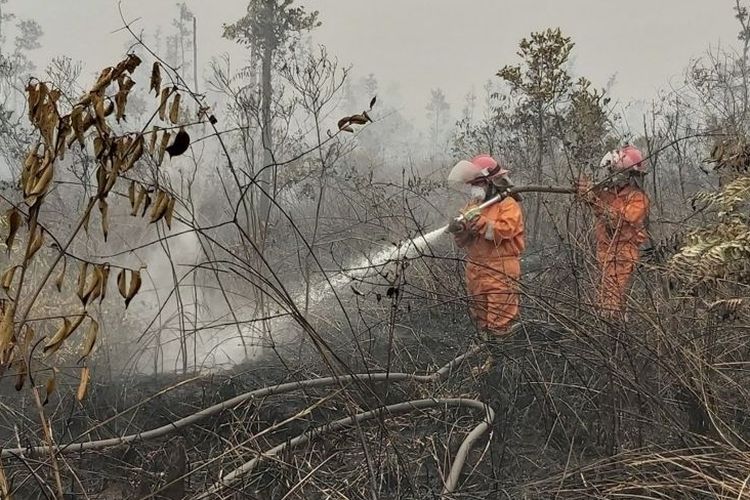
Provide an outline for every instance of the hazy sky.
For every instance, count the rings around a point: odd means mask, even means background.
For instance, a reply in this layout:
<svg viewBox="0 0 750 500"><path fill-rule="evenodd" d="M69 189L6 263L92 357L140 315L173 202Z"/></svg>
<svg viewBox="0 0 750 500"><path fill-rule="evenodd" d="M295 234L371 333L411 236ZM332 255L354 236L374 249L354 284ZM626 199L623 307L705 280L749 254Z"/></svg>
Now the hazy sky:
<svg viewBox="0 0 750 500"><path fill-rule="evenodd" d="M575 70L602 87L616 74L615 97L620 100L651 99L670 82L679 87L684 69L691 58L700 55L711 45L732 45L736 42L737 25L732 14L732 0L496 0L308 0L300 3L320 11L323 25L313 36L343 63L352 63L358 75L374 73L385 90L392 81L398 83L406 115L422 118L430 88L442 87L455 112L461 108L465 94L473 88L477 91L503 64L516 62L515 53L518 41L532 31L559 26L576 41ZM128 38L124 32L114 33L121 25L115 0L10 0L5 8L21 16L35 18L44 28L43 48L37 51L35 60L41 67L54 55L63 54L85 61L90 73L119 59ZM238 19L245 12L246 0L187 0L188 7L198 16L199 58L204 63L211 57L226 52L241 58L241 50L221 38L221 23ZM122 7L128 19L141 18L135 25L150 32L159 24L168 25L176 13L176 0L122 0Z"/></svg>

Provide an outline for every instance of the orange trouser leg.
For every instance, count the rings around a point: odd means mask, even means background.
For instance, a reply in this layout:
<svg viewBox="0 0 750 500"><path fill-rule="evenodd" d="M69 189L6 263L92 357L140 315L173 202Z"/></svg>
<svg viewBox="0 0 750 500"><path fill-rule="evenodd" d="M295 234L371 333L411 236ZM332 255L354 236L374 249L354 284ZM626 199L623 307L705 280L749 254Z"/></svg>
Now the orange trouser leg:
<svg viewBox="0 0 750 500"><path fill-rule="evenodd" d="M467 287L471 296L471 314L479 329L490 330L497 335L502 335L507 331L509 324L518 316L519 306L519 298L518 281L520 277L520 261L516 258L504 258L482 265L472 263L467 266Z"/></svg>
<svg viewBox="0 0 750 500"><path fill-rule="evenodd" d="M601 272L601 277L598 289L597 302L602 311L620 313L624 311L628 286L638 258L638 247L629 243L613 242L609 245L602 245L598 248L597 255Z"/></svg>

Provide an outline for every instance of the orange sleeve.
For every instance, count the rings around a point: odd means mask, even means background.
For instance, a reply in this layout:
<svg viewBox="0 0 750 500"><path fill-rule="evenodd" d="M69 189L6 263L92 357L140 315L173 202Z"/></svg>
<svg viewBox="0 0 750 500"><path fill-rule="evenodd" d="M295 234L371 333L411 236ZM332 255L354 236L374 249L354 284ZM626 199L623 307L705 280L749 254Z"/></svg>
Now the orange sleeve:
<svg viewBox="0 0 750 500"><path fill-rule="evenodd" d="M637 191L630 194L625 201L622 211L622 216L624 220L630 224L639 226L643 225L647 216L649 207L649 201L647 196L642 191Z"/></svg>
<svg viewBox="0 0 750 500"><path fill-rule="evenodd" d="M511 198L507 198L502 202L498 203L490 207L488 211L478 216L475 226L479 234L485 235L485 238L497 241L514 238L523 232L523 218L521 208L517 201ZM488 238L490 231L490 227L492 231L492 238Z"/></svg>

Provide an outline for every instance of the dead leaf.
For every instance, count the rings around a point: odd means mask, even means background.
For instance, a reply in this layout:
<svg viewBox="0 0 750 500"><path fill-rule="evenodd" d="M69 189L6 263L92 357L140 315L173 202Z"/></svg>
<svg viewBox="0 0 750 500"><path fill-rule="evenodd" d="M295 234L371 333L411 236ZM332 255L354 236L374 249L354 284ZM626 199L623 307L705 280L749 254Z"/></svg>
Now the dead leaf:
<svg viewBox="0 0 750 500"><path fill-rule="evenodd" d="M352 117L346 116L345 116L338 121L337 124L338 129L342 129L350 122L350 118Z"/></svg>
<svg viewBox="0 0 750 500"><path fill-rule="evenodd" d="M131 209L135 207L136 196L135 189L135 181L131 180L128 190L128 196L131 207Z"/></svg>
<svg viewBox="0 0 750 500"><path fill-rule="evenodd" d="M108 205L105 199L99 199L99 208L101 216L101 226L104 239L105 243L107 241L108 235L109 226L108 221Z"/></svg>
<svg viewBox="0 0 750 500"><path fill-rule="evenodd" d="M65 276L67 261L67 260L66 256L62 256L62 267L55 282L56 287L59 293L60 292L61 292Z"/></svg>
<svg viewBox="0 0 750 500"><path fill-rule="evenodd" d="M9 227L9 231L8 235L5 240L5 244L7 245L8 254L10 254L14 241L16 235L18 230L23 222L21 214L16 208L11 208L6 212L6 216L8 220Z"/></svg>
<svg viewBox="0 0 750 500"><path fill-rule="evenodd" d="M89 367L84 367L81 372L80 382L78 388L76 396L78 401L82 401L85 397L87 393L90 377L90 371Z"/></svg>
<svg viewBox="0 0 750 500"><path fill-rule="evenodd" d="M161 76L160 65L158 61L153 63L151 76L149 94L153 90L158 97L161 87L162 78Z"/></svg>
<svg viewBox="0 0 750 500"><path fill-rule="evenodd" d="M125 302L126 309L139 290L141 286L141 281L140 270L135 271L131 270L131 279L130 284L128 288L128 292L126 297Z"/></svg>
<svg viewBox="0 0 750 500"><path fill-rule="evenodd" d="M181 96L179 93L176 93L173 99L170 110L169 117L171 123L176 125L178 123L179 119L180 106Z"/></svg>
<svg viewBox="0 0 750 500"><path fill-rule="evenodd" d="M354 115L350 117L350 123L356 124L359 125L363 125L367 123L368 122L367 118L363 115Z"/></svg>
<svg viewBox="0 0 750 500"><path fill-rule="evenodd" d="M123 298L127 298L127 291L126 274L126 270L122 269L118 274L117 280L118 288L120 294Z"/></svg>
<svg viewBox="0 0 750 500"><path fill-rule="evenodd" d="M16 361L16 375L15 390L18 391L22 390L23 386L24 386L27 374L27 365L25 359L22 357Z"/></svg>
<svg viewBox="0 0 750 500"><path fill-rule="evenodd" d="M93 270L90 274L87 280L83 295L81 297L81 302L85 305L97 298L92 295L100 288L101 272L98 268L98 266L94 266Z"/></svg>
<svg viewBox="0 0 750 500"><path fill-rule="evenodd" d="M13 279L16 269L21 266L15 265L5 271L0 278L0 286L7 292L8 292L12 284Z"/></svg>
<svg viewBox="0 0 750 500"><path fill-rule="evenodd" d="M69 336L71 332L71 321L67 318L63 318L63 322L51 339L46 344L43 349L44 354L53 354L60 348L62 344Z"/></svg>
<svg viewBox="0 0 750 500"><path fill-rule="evenodd" d="M138 211L139 207L145 196L147 192L146 188L144 186L140 186L139 192L135 199L131 212L131 216L137 216Z"/></svg>
<svg viewBox="0 0 750 500"><path fill-rule="evenodd" d="M88 330L83 344L82 349L81 357L78 362L80 363L82 360L90 355L95 345L97 339L99 327L98 323L91 317Z"/></svg>
<svg viewBox="0 0 750 500"><path fill-rule="evenodd" d="M53 367L52 372L52 376L47 380L46 385L46 391L45 398L42 404L44 406L48 405L50 395L56 390L57 381L56 376L57 369Z"/></svg>
<svg viewBox="0 0 750 500"><path fill-rule="evenodd" d="M110 263L105 263L100 266L102 278L101 277L100 290L99 296L100 304L104 299L106 294L110 269Z"/></svg>
<svg viewBox="0 0 750 500"><path fill-rule="evenodd" d="M29 261L41 247L44 239L43 232L41 228L37 228L36 232L33 237L27 249L25 257L25 261Z"/></svg>
<svg viewBox="0 0 750 500"><path fill-rule="evenodd" d="M165 221L169 229L171 229L171 225L176 201L176 198L170 197L166 211L165 216Z"/></svg>
<svg viewBox="0 0 750 500"><path fill-rule="evenodd" d="M161 92L161 97L159 109L159 118L163 121L167 120L166 119L167 103L168 99L171 94L172 90L170 87L165 87Z"/></svg>
<svg viewBox="0 0 750 500"><path fill-rule="evenodd" d="M146 191L144 205L142 210L141 217L145 216L145 214L152 201L151 196Z"/></svg>
<svg viewBox="0 0 750 500"><path fill-rule="evenodd" d="M122 172L126 172L132 168L138 160L142 157L144 150L144 140L143 135L139 134L135 141L134 145L132 148Z"/></svg>
<svg viewBox="0 0 750 500"><path fill-rule="evenodd" d="M159 220L164 214L168 205L168 196L166 192L159 190L150 215L150 223L153 223Z"/></svg>
<svg viewBox="0 0 750 500"><path fill-rule="evenodd" d="M162 136L158 153L157 161L157 165L161 165L163 161L165 152L169 142L170 137L171 133L166 130L162 132Z"/></svg>
<svg viewBox="0 0 750 500"><path fill-rule="evenodd" d="M86 261L82 261L80 267L77 285L78 285L78 289L77 293L78 297L82 300L85 292L85 286L87 281L88 267L89 263Z"/></svg>
<svg viewBox="0 0 750 500"><path fill-rule="evenodd" d="M7 347L10 343L13 335L15 308L15 303L11 303L6 305L2 318L0 321L0 353L4 352Z"/></svg>

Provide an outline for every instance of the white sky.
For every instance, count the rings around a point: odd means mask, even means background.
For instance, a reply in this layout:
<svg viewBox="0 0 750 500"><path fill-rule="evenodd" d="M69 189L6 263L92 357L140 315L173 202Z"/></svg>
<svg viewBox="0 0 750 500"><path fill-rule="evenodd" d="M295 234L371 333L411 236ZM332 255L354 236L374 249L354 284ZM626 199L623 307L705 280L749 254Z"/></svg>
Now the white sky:
<svg viewBox="0 0 750 500"><path fill-rule="evenodd" d="M443 87L454 111L461 109L464 95L473 88L478 92L503 64L516 62L515 54L518 41L532 31L558 26L575 40L575 70L602 87L616 73L615 98L624 101L655 98L657 90L671 83L679 87L682 72L691 58L702 54L711 45L732 45L736 42L737 25L732 13L733 0L492 0L303 0L303 5L320 11L323 24L313 35L316 41L323 44L343 63L352 63L357 75L374 73L380 82L381 92L394 82L398 83L406 115L421 120L430 88ZM121 26L116 0L10 0L5 8L23 17L35 18L44 29L43 48L35 52L35 61L42 67L52 56L63 54L85 62L89 75L119 59L128 38L124 32L112 33ZM186 0L198 19L199 59L204 63L211 57L228 51L239 58L243 51L221 37L221 24L241 18L247 5L246 0ZM140 17L137 26L151 32L159 23L168 26L177 12L175 0L122 0L122 5L128 19Z"/></svg>

